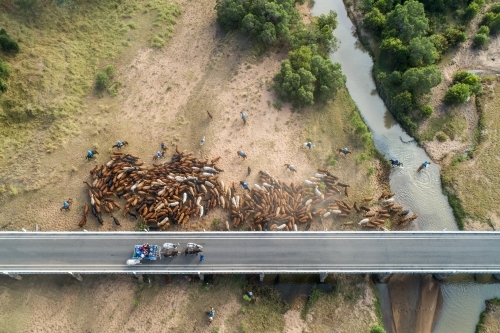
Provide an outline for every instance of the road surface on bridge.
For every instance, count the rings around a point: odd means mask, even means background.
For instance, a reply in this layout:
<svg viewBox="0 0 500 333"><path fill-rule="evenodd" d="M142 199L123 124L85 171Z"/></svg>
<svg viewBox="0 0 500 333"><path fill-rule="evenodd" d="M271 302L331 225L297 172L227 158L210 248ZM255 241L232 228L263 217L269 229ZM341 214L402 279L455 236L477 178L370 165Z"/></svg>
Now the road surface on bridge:
<svg viewBox="0 0 500 333"><path fill-rule="evenodd" d="M237 273L452 273L500 273L500 233L492 232L195 232L115 232L0 232L0 272L16 274L67 273L99 274L114 273L184 274ZM189 241L203 245L204 262L200 262L197 255L185 255L153 261L143 260L143 265L127 266L125 261L131 258L135 244L146 244L181 243L181 250Z"/></svg>

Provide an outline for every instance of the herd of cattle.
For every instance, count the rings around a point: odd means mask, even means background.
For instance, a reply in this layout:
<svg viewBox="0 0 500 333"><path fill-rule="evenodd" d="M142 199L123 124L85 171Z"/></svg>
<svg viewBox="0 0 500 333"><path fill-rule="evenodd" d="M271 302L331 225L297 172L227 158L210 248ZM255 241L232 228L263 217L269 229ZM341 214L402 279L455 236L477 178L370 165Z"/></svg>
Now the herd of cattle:
<svg viewBox="0 0 500 333"><path fill-rule="evenodd" d="M314 220L324 221L329 218L340 219L357 219L360 226L368 228L383 228L389 218L396 224L404 224L417 218L418 214L410 215L408 210L394 203L394 193L384 192L376 199L366 197L361 205L348 203L350 186L338 181L338 177L320 168L315 175L301 184L284 183L263 170L258 173L262 185L246 186L246 191L235 183L225 184L219 177L219 173L224 172L215 165L220 158L199 160L191 153L180 152L177 148L170 161L147 166L136 157L130 154L115 152L106 164L94 167L90 172L92 182L84 182L88 187L90 210L99 222L103 224L102 212L112 213L122 208L118 198L125 200L123 215L142 219L153 230L167 230L172 224L184 225L193 217L202 217L211 210L221 208L229 212L229 219L224 223L227 230L234 228L242 230L298 230L297 225L305 224L305 231L309 229ZM87 221L89 206L86 202L79 226L83 227ZM120 225L119 219L112 215L115 224ZM354 224L354 222L347 222L343 224Z"/></svg>

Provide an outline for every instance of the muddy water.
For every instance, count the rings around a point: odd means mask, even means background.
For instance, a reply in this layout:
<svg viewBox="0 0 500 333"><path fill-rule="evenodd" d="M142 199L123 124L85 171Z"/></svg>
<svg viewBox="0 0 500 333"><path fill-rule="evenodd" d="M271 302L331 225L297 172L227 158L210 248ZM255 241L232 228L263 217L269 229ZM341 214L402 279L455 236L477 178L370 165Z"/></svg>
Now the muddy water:
<svg viewBox="0 0 500 333"><path fill-rule="evenodd" d="M341 64L343 73L347 76L347 87L353 99L359 108L365 122L371 129L376 148L389 159L398 159L404 163L404 168L394 168L390 177L390 187L396 194L396 200L405 207L420 215L409 228L415 230L456 230L457 226L446 198L442 193L438 166L434 164L419 173L415 171L424 160L430 161L424 150L418 147L415 142L404 143L412 140L395 121L378 95L372 76L372 59L357 39L354 28L347 14L342 0L315 0L312 14L316 16L332 10L337 11L339 24L334 34L338 40L338 50L329 55L332 60ZM457 278L453 277L441 285L443 296L443 307L441 315L435 326L434 333L466 333L473 332L480 313L484 308L484 300L500 296L500 283L478 283L470 276Z"/></svg>
<svg viewBox="0 0 500 333"><path fill-rule="evenodd" d="M338 40L338 50L330 55L332 61L341 63L343 72L347 77L347 87L351 96L358 106L366 124L370 127L376 148L389 159L397 159L403 162L404 166L393 170L390 177L391 188L396 194L396 200L408 209L419 214L419 218L408 227L413 230L456 230L457 228L450 206L442 192L438 166L433 164L418 174L417 169L423 161L430 161L424 150L418 147L415 142L403 143L412 140L395 121L376 92L376 88L371 74L372 66L372 59L359 42L355 36L355 30L345 10L342 0L316 0L311 13L316 16L331 10L337 11L339 24L334 33Z"/></svg>

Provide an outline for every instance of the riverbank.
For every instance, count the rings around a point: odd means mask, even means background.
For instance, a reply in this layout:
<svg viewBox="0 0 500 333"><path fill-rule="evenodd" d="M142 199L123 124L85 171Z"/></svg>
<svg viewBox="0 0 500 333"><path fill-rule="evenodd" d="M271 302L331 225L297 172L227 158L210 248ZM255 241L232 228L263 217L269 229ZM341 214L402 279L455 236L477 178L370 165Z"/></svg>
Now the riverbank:
<svg viewBox="0 0 500 333"><path fill-rule="evenodd" d="M476 333L494 333L500 331L500 318L499 314L500 308L500 299L497 298L485 301L486 308L480 315L479 322L476 328Z"/></svg>

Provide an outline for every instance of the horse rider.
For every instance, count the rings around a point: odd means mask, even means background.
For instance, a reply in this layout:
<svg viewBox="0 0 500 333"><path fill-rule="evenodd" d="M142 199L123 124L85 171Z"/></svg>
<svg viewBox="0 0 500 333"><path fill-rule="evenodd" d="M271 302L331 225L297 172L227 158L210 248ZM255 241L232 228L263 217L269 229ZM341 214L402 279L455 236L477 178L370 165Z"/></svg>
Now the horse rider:
<svg viewBox="0 0 500 333"><path fill-rule="evenodd" d="M342 150L343 153L346 154L347 154L348 150L347 146L346 148L345 146Z"/></svg>
<svg viewBox="0 0 500 333"><path fill-rule="evenodd" d="M238 151L238 155L241 157L244 157L245 155L244 151L240 150L242 151Z"/></svg>
<svg viewBox="0 0 500 333"><path fill-rule="evenodd" d="M157 153L157 158L162 158L163 157L161 152L159 150Z"/></svg>
<svg viewBox="0 0 500 333"><path fill-rule="evenodd" d="M64 201L62 205L61 211L63 209L69 210L70 205L68 201Z"/></svg>
<svg viewBox="0 0 500 333"><path fill-rule="evenodd" d="M94 153L93 152L89 150L87 153L87 156L89 159L94 157Z"/></svg>
<svg viewBox="0 0 500 333"><path fill-rule="evenodd" d="M117 141L117 145L116 143L117 148L121 148L123 145L124 144L120 141Z"/></svg>
<svg viewBox="0 0 500 333"><path fill-rule="evenodd" d="M307 142L305 146L309 148L310 149L314 146L311 142Z"/></svg>
<svg viewBox="0 0 500 333"><path fill-rule="evenodd" d="M245 126L246 124L247 115L243 112L239 112L241 113L241 117L244 123Z"/></svg>
<svg viewBox="0 0 500 333"><path fill-rule="evenodd" d="M423 167L426 168L428 168L426 167L432 163L430 162L424 161L422 164Z"/></svg>
<svg viewBox="0 0 500 333"><path fill-rule="evenodd" d="M210 307L209 316L209 321L212 322L215 315L215 311L213 307Z"/></svg>
<svg viewBox="0 0 500 333"><path fill-rule="evenodd" d="M166 146L164 142L162 142L161 144L161 148L164 152L166 150Z"/></svg>
<svg viewBox="0 0 500 333"><path fill-rule="evenodd" d="M243 189L245 190L249 190L249 187L247 183L246 182L240 181L240 183Z"/></svg>

